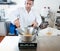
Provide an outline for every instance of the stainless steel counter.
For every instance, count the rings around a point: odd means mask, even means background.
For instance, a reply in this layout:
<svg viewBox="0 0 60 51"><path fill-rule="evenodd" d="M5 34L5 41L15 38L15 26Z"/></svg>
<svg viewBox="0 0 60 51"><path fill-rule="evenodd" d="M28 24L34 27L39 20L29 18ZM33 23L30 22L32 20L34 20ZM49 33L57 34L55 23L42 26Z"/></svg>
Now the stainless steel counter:
<svg viewBox="0 0 60 51"><path fill-rule="evenodd" d="M37 51L60 51L60 36L49 36L51 37L47 36L42 36L38 38L38 44Z"/></svg>

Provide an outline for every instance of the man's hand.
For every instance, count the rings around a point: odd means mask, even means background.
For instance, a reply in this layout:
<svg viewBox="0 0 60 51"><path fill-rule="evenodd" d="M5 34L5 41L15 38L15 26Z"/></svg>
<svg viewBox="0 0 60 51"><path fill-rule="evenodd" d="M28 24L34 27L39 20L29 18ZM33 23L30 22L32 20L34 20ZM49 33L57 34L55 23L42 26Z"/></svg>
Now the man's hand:
<svg viewBox="0 0 60 51"><path fill-rule="evenodd" d="M35 21L33 21L32 24L33 27L37 27L38 23Z"/></svg>
<svg viewBox="0 0 60 51"><path fill-rule="evenodd" d="M18 29L20 26L20 24L19 19L16 19L14 22L14 23Z"/></svg>

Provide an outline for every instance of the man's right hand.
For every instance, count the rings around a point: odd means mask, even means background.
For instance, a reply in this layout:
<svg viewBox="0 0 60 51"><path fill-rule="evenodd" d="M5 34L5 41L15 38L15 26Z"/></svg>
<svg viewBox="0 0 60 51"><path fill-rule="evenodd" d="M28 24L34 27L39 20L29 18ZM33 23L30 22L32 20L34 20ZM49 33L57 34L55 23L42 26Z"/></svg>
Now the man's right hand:
<svg viewBox="0 0 60 51"><path fill-rule="evenodd" d="M18 29L20 26L20 24L19 19L16 19L14 22L15 25Z"/></svg>

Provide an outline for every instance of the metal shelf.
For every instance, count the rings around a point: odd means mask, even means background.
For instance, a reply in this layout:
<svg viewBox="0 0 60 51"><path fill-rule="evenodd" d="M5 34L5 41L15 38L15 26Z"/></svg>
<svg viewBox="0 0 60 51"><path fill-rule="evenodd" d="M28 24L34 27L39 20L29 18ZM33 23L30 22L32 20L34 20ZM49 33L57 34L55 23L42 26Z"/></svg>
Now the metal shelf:
<svg viewBox="0 0 60 51"><path fill-rule="evenodd" d="M16 3L14 2L6 3L8 2L2 2L4 3L0 3L0 5L16 5Z"/></svg>

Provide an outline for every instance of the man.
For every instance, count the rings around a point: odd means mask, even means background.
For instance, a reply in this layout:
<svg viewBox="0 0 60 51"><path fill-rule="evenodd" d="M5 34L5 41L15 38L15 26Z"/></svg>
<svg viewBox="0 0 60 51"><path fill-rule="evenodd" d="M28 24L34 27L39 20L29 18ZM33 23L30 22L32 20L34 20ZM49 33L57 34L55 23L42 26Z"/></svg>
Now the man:
<svg viewBox="0 0 60 51"><path fill-rule="evenodd" d="M19 8L18 13L19 11L18 15L19 13L19 18L14 21L14 23L18 29L19 27L22 28L29 26L29 25L33 25L33 27L39 26L42 21L41 18L37 13L36 11L35 13L35 9L34 11L32 7L34 4L34 0L26 0L25 3L25 7L23 8ZM17 12L16 11L16 13L17 13ZM19 25L19 23L20 23L20 24Z"/></svg>
<svg viewBox="0 0 60 51"><path fill-rule="evenodd" d="M16 33L18 31L14 30L17 29L14 27L20 28L24 30L24 27L26 27L30 25L32 25L34 27L38 27L41 23L42 21L40 15L36 12L35 11L32 7L34 4L34 0L26 0L25 3L25 7L21 8L16 9L18 10L13 11L11 15L9 16L12 17L11 20L13 24L14 28L13 26L14 29L13 29ZM9 32L13 31L11 30L12 26L10 29L11 31Z"/></svg>

